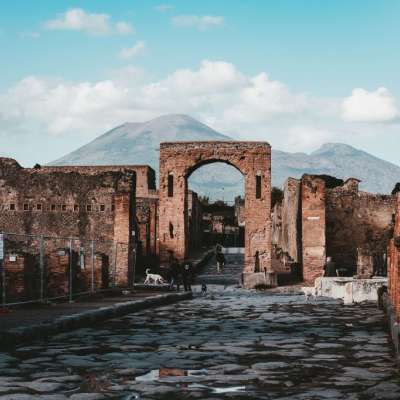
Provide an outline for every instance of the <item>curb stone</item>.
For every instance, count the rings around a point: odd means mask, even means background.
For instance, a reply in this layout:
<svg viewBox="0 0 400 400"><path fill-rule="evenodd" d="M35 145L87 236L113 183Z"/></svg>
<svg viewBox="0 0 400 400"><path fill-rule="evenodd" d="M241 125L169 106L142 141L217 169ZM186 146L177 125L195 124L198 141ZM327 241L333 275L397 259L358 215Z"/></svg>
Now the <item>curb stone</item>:
<svg viewBox="0 0 400 400"><path fill-rule="evenodd" d="M149 298L117 303L113 305L93 310L83 311L75 314L58 317L51 322L42 323L23 327L15 328L0 332L0 348L27 342L37 339L72 330L88 326L95 323L109 319L119 317L129 313L140 311L148 308L167 305L179 301L191 299L193 296L191 292L185 292L183 293L171 293L159 295Z"/></svg>

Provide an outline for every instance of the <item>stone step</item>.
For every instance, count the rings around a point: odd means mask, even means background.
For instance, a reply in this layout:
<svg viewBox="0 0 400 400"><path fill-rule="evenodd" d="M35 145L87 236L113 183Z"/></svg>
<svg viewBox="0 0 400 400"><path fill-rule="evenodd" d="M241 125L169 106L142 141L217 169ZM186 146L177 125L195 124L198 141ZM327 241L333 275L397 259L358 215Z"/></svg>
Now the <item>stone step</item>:
<svg viewBox="0 0 400 400"><path fill-rule="evenodd" d="M241 281L240 276L234 275L198 275L194 280L194 284L208 284L229 285L239 285Z"/></svg>

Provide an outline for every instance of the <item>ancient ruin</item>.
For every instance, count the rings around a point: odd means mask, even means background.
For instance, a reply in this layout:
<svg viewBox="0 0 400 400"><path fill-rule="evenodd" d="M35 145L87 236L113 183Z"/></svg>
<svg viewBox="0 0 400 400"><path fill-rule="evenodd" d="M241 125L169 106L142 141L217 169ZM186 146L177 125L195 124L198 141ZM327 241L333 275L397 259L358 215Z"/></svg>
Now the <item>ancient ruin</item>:
<svg viewBox="0 0 400 400"><path fill-rule="evenodd" d="M188 189L187 180L192 173L203 165L219 161L232 165L243 174L245 181L245 257L243 272L243 282L246 287L253 287L259 284L272 284L271 257L271 151L269 143L255 142L178 142L174 143L160 143L160 218L159 231L161 260L167 261L171 254L182 260L188 256L188 241L187 226L188 212L187 199Z"/></svg>
<svg viewBox="0 0 400 400"><path fill-rule="evenodd" d="M206 233L225 233L226 220L230 220L228 230L235 235L232 243L237 246L239 233L244 231L244 259L241 282L245 287L272 286L299 281L312 286L316 279L323 276L357 277L367 279L373 276L386 276L389 268L391 295L397 290L393 289L397 235L393 240L394 216L399 194L381 195L359 191L359 180L352 178L345 181L324 175L305 175L300 179L288 178L281 192L274 188L274 205L271 210L271 150L269 144L261 142L175 142L160 144L160 186L157 190L155 171L144 165L116 166L76 166L23 168L14 160L2 158L0 165L0 230L8 234L6 244L11 257L5 258L4 263L9 272L8 288L17 294L38 290L28 283L29 277L39 273L38 254L29 250L31 244L39 245L40 237L74 239L72 248L65 240L46 241L46 272L52 277L48 284L51 293L58 295L68 291L65 281L67 271L73 267L75 286L88 287L90 279L99 287L108 287L113 277L121 284L126 285L133 283L135 273L141 273L145 267L159 268L160 264L166 266L172 255L181 261L190 257L192 253L213 245ZM245 199L237 198L234 205L214 215L192 190L188 189L188 177L201 166L215 162L222 162L233 166L243 174L245 185ZM12 235L32 235L32 239L21 246L22 239ZM85 267L89 262L96 265L91 278ZM94 249L92 241L98 241Z"/></svg>
<svg viewBox="0 0 400 400"><path fill-rule="evenodd" d="M395 210L395 197L391 195L379 195L358 191L358 179L349 179L345 182L328 176L319 176L305 175L299 180L291 178L285 183L283 200L275 205L273 212L273 243L276 255L283 262L302 266L302 276L306 282L313 283L316 277L323 275L327 256L334 263L342 276L370 277L375 274L386 275L386 249L393 227L393 217Z"/></svg>

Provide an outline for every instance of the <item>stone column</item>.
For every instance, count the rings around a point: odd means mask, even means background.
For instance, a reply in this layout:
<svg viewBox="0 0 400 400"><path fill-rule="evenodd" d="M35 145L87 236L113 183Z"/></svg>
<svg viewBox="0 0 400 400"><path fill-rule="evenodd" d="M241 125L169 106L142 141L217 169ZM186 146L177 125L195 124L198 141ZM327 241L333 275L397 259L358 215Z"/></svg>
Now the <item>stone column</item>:
<svg viewBox="0 0 400 400"><path fill-rule="evenodd" d="M302 179L301 193L302 213L302 243L303 279L307 284L312 285L317 277L323 276L324 268L326 261L326 224L325 201L325 183L322 179L308 175L304 175Z"/></svg>
<svg viewBox="0 0 400 400"><path fill-rule="evenodd" d="M271 232L272 228L271 217L271 160L267 153L260 156L255 155L253 161L246 170L245 177L245 264L243 276L243 283L246 288L251 288L258 285L277 286L276 276L271 267Z"/></svg>
<svg viewBox="0 0 400 400"><path fill-rule="evenodd" d="M171 251L179 260L183 260L187 254L187 233L186 221L187 205L187 181L184 171L177 169L170 172L160 158L160 180L159 199L160 197L159 222L160 258L162 263L168 261ZM172 176L173 184L173 192L168 192L168 176Z"/></svg>

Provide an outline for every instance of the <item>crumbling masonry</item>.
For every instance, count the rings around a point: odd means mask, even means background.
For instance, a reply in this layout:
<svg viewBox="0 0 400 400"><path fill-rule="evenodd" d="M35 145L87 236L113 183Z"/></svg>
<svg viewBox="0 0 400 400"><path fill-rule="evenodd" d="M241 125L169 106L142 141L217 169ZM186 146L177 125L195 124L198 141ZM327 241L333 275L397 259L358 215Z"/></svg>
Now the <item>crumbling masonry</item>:
<svg viewBox="0 0 400 400"><path fill-rule="evenodd" d="M270 284L271 268L271 149L269 143L259 142L177 142L173 143L160 143L160 187L159 191L160 201L160 223L159 228L161 260L166 261L172 255L183 261L188 255L188 237L187 230L188 208L188 187L187 180L192 173L203 165L219 161L232 165L243 174L245 182L245 263L243 273L243 282L246 287L253 287L260 284Z"/></svg>

